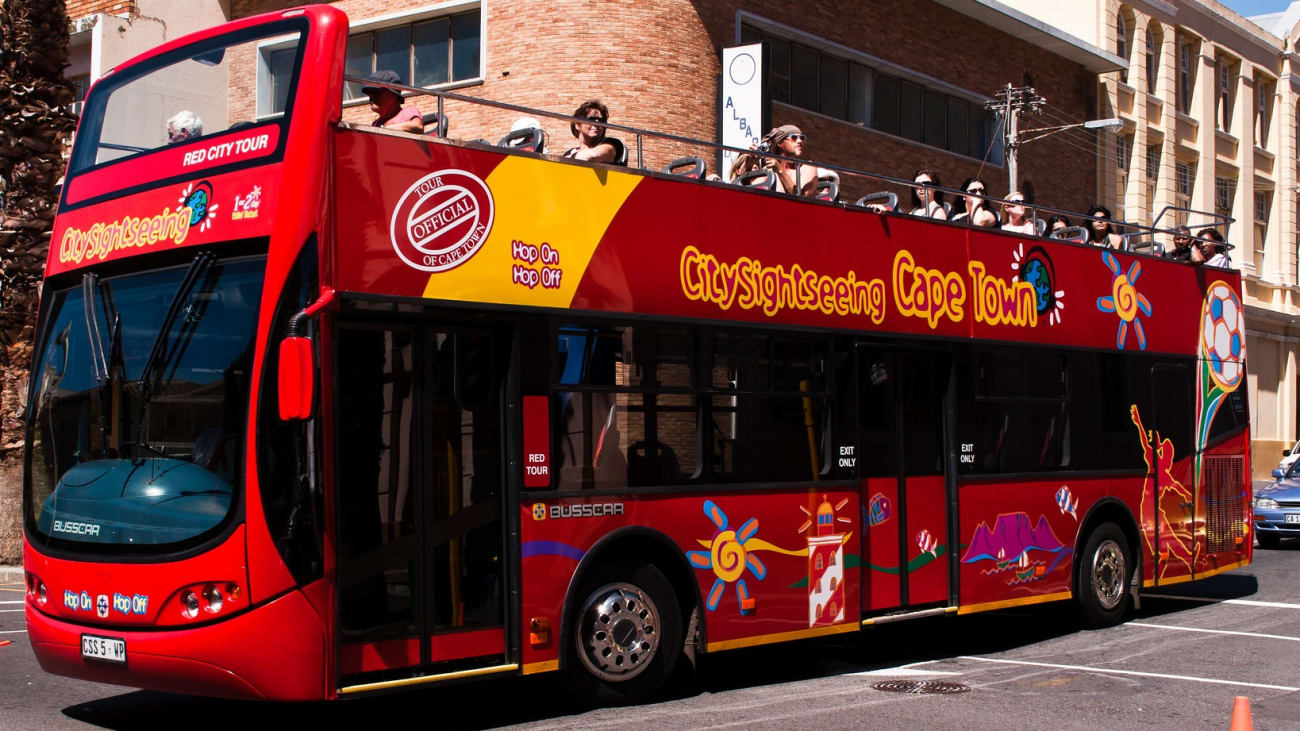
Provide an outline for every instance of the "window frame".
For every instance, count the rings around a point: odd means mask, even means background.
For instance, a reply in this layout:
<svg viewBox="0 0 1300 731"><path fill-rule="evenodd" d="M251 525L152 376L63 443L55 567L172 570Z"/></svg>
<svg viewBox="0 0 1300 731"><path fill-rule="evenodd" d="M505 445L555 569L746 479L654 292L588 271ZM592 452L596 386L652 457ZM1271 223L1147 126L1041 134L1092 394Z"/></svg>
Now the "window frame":
<svg viewBox="0 0 1300 731"><path fill-rule="evenodd" d="M413 26L426 21L456 16L475 11L479 11L479 54L478 73L475 77L420 87L428 89L450 90L482 84L486 78L488 49L487 45L486 10L484 0L451 0L352 22L348 30L348 39L367 33L373 33L403 26ZM257 98L255 120L260 121L277 117L281 113L269 111L272 107L263 107L263 101L273 99L273 80L270 71L271 54L289 46L283 39L269 39L258 44L256 62L256 94ZM358 98L342 100L342 108L346 109L367 104L368 100L364 95ZM404 92L402 96L409 96L410 92Z"/></svg>

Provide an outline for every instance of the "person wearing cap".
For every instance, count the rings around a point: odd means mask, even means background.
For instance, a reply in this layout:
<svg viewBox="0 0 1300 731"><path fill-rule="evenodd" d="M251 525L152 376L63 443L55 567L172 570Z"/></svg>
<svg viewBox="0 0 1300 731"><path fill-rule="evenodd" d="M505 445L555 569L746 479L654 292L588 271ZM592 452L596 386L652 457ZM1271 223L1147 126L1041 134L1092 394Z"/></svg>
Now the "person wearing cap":
<svg viewBox="0 0 1300 731"><path fill-rule="evenodd" d="M790 194L810 196L815 194L816 186L822 170L816 166L800 163L790 159L761 158L757 155L741 154L733 164L730 174L733 182L741 175L761 167L771 169L776 175L776 190ZM782 125L771 130L757 147L762 151L790 158L802 157L806 137L796 125Z"/></svg>
<svg viewBox="0 0 1300 731"><path fill-rule="evenodd" d="M371 111L377 115L372 126L423 135L424 129L421 112L414 106L402 107L402 96L396 91L385 86L363 85L360 90L369 97ZM379 84L401 84L401 78L395 71L384 69L376 72L373 76L369 77L369 81Z"/></svg>
<svg viewBox="0 0 1300 731"><path fill-rule="evenodd" d="M580 123L576 122L571 124L571 131L578 144L568 149L563 153L563 157L593 162L617 163L622 142L606 135L606 128L599 123L608 121L608 109L601 101L593 99L585 102L579 106L572 116L589 121Z"/></svg>

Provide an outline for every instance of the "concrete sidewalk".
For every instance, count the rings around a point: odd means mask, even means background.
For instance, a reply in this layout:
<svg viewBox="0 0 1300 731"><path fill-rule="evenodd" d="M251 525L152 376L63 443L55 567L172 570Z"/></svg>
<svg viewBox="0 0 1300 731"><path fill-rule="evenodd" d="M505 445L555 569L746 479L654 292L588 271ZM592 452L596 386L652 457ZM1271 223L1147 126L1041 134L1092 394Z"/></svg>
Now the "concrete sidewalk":
<svg viewBox="0 0 1300 731"><path fill-rule="evenodd" d="M22 566L0 566L0 584L7 583L21 583L25 581L24 572Z"/></svg>

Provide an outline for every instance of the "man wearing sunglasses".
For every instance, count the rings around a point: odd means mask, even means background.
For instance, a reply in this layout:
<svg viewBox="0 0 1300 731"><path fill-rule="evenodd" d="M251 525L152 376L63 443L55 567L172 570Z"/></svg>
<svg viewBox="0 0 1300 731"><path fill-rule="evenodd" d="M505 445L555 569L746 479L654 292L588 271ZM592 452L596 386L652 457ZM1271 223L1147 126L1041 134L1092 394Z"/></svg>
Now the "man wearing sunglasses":
<svg viewBox="0 0 1300 731"><path fill-rule="evenodd" d="M800 163L794 160L763 158L753 155L743 154L738 157L731 171L732 180L743 174L760 167L772 170L776 176L776 190L790 194L814 196L819 176L824 172L816 166ZM764 137L759 149L765 152L790 158L802 158L806 136L795 125L783 125L773 129Z"/></svg>
<svg viewBox="0 0 1300 731"><path fill-rule="evenodd" d="M1164 253L1164 257L1187 263L1199 263L1204 260L1199 250L1192 246L1192 238L1190 230L1187 226L1179 226L1173 227L1173 248Z"/></svg>

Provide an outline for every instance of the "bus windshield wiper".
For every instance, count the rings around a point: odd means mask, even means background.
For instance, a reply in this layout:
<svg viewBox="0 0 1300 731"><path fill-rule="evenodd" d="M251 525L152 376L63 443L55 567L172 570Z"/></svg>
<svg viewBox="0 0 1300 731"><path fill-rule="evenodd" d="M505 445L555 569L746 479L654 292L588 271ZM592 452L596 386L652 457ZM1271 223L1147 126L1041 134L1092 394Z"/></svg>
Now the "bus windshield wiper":
<svg viewBox="0 0 1300 731"><path fill-rule="evenodd" d="M103 446L107 450L111 432L112 414L112 386L113 368L121 354L121 313L115 313L110 331L110 352L105 357L97 314L98 302L102 299L103 290L95 273L86 273L82 279L83 314L86 326L92 367L99 390L101 404L99 421ZM105 315L109 310L109 304L104 301Z"/></svg>
<svg viewBox="0 0 1300 731"><path fill-rule="evenodd" d="M201 252L193 260L187 269L160 324L159 329L136 383L140 391L140 404L135 443L138 447L142 445L148 446L144 438L144 425L152 392L155 371L166 362L167 346L171 330L177 318L185 308L196 285L201 281L216 259L215 255L209 252ZM150 446L152 451L161 451Z"/></svg>

